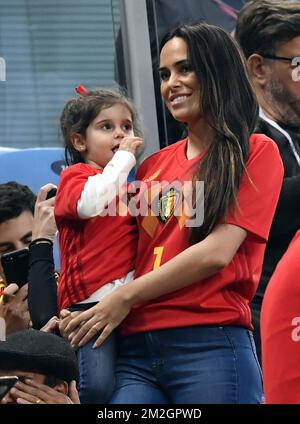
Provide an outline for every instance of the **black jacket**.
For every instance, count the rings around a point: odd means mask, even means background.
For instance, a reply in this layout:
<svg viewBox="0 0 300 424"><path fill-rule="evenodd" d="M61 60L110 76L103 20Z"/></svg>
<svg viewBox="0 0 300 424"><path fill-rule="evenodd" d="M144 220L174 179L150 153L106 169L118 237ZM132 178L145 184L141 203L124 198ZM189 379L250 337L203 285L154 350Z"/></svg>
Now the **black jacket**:
<svg viewBox="0 0 300 424"><path fill-rule="evenodd" d="M51 317L58 314L57 299L57 281L58 277L54 269L53 247L47 243L42 243L29 246L29 267L28 290L28 302L30 317L34 328L39 329L45 325Z"/></svg>
<svg viewBox="0 0 300 424"><path fill-rule="evenodd" d="M291 240L300 226L300 168L294 155L286 136L263 119L260 119L257 128L255 132L265 134L274 140L278 147L280 152L284 167L284 177L282 189L271 228L264 259L262 274L260 281L259 286L253 301L254 307L260 308L265 290L271 276L274 271L277 264L285 252ZM279 123L279 124L291 137L297 152L300 154L300 129L290 128Z"/></svg>

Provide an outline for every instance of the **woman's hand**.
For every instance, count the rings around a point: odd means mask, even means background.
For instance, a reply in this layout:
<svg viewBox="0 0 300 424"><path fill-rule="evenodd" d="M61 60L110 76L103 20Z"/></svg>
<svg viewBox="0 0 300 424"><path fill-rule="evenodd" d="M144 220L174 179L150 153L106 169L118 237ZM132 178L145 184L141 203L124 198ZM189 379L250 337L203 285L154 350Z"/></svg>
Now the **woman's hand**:
<svg viewBox="0 0 300 424"><path fill-rule="evenodd" d="M125 295L126 291L126 286L117 289L112 293L107 296L96 305L88 310L82 313L77 317L70 320L64 331L72 336L68 338L72 345L80 347L86 343L102 330L101 334L93 345L93 349L99 347L107 338L112 332L124 319L129 313L132 306ZM77 334L72 335L75 329ZM82 327L77 331L77 330L80 325Z"/></svg>

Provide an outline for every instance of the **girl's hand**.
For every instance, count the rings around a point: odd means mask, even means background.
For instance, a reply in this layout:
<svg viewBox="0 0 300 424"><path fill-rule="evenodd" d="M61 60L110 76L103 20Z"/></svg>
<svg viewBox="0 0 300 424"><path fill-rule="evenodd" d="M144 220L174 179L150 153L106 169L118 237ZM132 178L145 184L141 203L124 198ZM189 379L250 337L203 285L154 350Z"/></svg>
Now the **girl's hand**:
<svg viewBox="0 0 300 424"><path fill-rule="evenodd" d="M142 146L143 145L143 141L140 137L128 136L122 139L120 143L119 150L123 150L128 151L134 154L138 148Z"/></svg>
<svg viewBox="0 0 300 424"><path fill-rule="evenodd" d="M80 347L82 346L90 340L98 333L102 330L100 335L94 344L93 348L99 347L119 324L120 324L129 313L132 306L124 294L124 288L126 291L126 287L120 287L112 293L107 296L100 302L89 310L82 313L77 317L71 320L64 330L69 334L71 333L81 325L80 329L70 340L71 344ZM82 326L83 321L87 321Z"/></svg>
<svg viewBox="0 0 300 424"><path fill-rule="evenodd" d="M67 332L66 329L66 328L71 321L76 317L77 317L82 313L78 311L72 313L68 310L67 309L63 309L60 313L59 328L60 333L65 339L70 340L70 336L72 336L71 332ZM79 329L79 327L76 329L75 327L74 332Z"/></svg>

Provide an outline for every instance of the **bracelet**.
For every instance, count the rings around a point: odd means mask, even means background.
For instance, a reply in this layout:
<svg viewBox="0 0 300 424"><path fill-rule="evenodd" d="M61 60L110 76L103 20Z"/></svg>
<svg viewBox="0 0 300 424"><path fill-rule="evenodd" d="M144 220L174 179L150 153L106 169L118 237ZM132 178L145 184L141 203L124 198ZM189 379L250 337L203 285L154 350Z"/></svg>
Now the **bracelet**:
<svg viewBox="0 0 300 424"><path fill-rule="evenodd" d="M29 248L37 244L44 243L51 244L49 245L53 246L53 241L47 238L37 238L33 240L32 240L29 245Z"/></svg>

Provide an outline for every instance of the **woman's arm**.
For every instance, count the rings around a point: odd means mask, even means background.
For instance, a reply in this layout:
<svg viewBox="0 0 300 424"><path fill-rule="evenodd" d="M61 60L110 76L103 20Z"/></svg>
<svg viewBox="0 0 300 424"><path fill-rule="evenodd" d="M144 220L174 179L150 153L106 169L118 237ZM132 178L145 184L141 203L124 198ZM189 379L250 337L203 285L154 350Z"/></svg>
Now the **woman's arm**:
<svg viewBox="0 0 300 424"><path fill-rule="evenodd" d="M234 225L223 224L216 227L213 232L202 241L188 248L166 263L159 268L138 278L128 285L121 287L98 304L70 321L62 331L68 334L72 333L82 322L86 321L78 332L71 334L71 344L82 346L103 328L101 335L96 342L95 347L99 346L120 323L126 317L133 305L146 302L172 292L176 291L214 275L228 265L247 235L245 230Z"/></svg>
<svg viewBox="0 0 300 424"><path fill-rule="evenodd" d="M124 296L127 302L132 306L136 304L151 300L174 291L181 289L201 280L205 279L217 273L227 266L246 237L247 233L244 229L233 225L222 224L216 227L213 232L202 241L188 248L166 263L157 269L137 279L124 290Z"/></svg>

